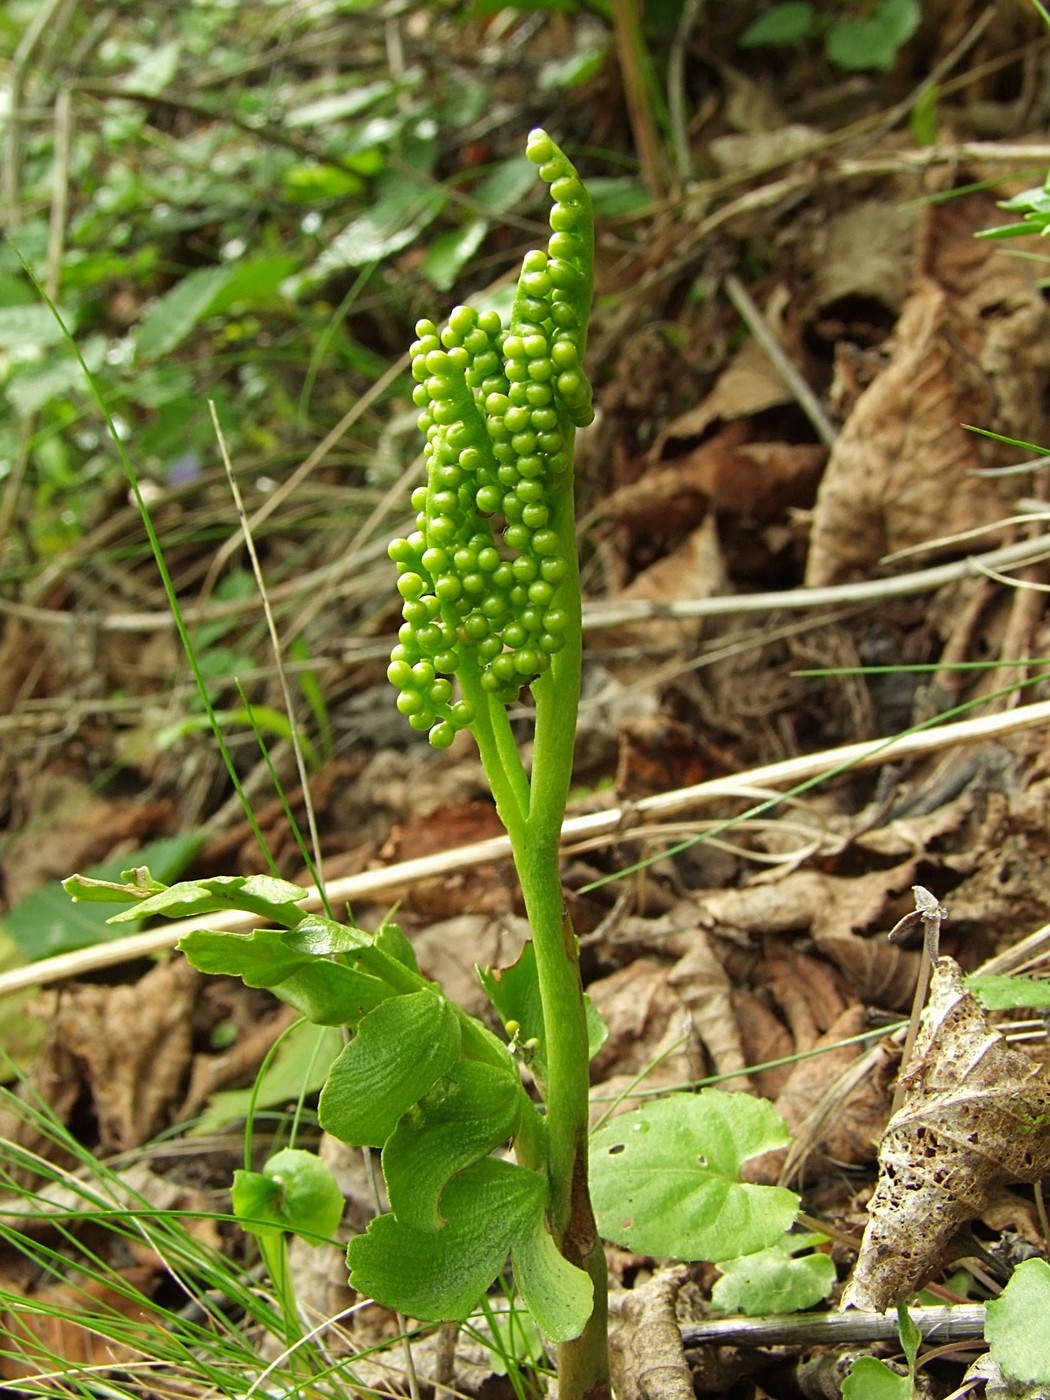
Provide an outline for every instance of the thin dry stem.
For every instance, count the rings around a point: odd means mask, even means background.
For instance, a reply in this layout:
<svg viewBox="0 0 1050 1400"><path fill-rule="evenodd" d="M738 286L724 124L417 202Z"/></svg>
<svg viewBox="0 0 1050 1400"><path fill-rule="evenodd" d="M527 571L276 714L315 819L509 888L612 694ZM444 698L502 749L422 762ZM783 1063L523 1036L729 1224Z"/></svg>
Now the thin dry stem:
<svg viewBox="0 0 1050 1400"><path fill-rule="evenodd" d="M873 766L940 751L959 744L981 743L1050 723L1050 701L1042 701L1002 714L989 715L887 738L861 742L764 766L745 774L723 777L640 800L629 807L615 807L566 819L562 829L562 842L605 833L610 842L629 838L634 821L677 815L708 801L737 796L742 787L786 787L834 776L852 769ZM0 974L0 996L28 987L39 986L170 949L185 934L197 928L247 929L257 922L256 916L228 913L175 922L110 943L93 946ZM510 857L509 840L503 836L332 881L326 890L332 903L367 900L417 881ZM308 890L301 908L311 910L322 907L318 890Z"/></svg>

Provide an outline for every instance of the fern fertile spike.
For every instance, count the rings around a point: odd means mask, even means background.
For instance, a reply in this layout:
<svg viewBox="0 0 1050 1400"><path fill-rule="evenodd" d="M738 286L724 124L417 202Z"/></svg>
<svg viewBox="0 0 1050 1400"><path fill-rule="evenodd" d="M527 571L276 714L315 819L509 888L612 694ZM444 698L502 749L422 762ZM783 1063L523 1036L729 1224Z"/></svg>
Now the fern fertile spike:
<svg viewBox="0 0 1050 1400"><path fill-rule="evenodd" d="M551 528L557 491L571 488L573 432L593 419L590 386L582 367L592 285L593 229L589 198L573 166L543 130L530 133L526 153L553 194L548 248L524 256L509 328L504 328L497 313L456 306L442 328L421 319L411 351L415 402L425 443L427 484L413 492L416 533L392 543L389 552L398 569L403 619L387 676L399 690L398 707L414 728L428 731L434 746L445 747L477 717L474 703L453 700L449 677L456 676L505 705L550 668L551 659L564 645L555 595L567 571L558 534Z"/></svg>

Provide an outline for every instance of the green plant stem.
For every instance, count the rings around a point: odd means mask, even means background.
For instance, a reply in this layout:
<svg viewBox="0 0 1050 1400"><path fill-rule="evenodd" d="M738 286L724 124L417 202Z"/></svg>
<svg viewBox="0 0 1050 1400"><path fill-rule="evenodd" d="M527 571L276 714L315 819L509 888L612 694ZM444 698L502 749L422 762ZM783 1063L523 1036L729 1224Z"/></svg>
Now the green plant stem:
<svg viewBox="0 0 1050 1400"><path fill-rule="evenodd" d="M273 1230L259 1230L256 1235L260 1253L269 1275L285 1329L284 1339L287 1346L292 1347L301 1339L302 1333L294 1287L291 1279L286 1238L283 1233Z"/></svg>
<svg viewBox="0 0 1050 1400"><path fill-rule="evenodd" d="M553 658L551 670L532 685L536 708L532 782L526 823L519 837L508 831L532 933L542 1005L547 1073L544 1095L546 1101L551 1232L565 1257L590 1275L594 1292L593 1311L582 1336L560 1345L558 1358L559 1394L566 1400L594 1400L609 1394L607 1339L607 1275L604 1253L596 1228L587 1182L589 1060L587 1030L577 940L565 907L560 878L560 839L572 767L580 684L582 637L572 475L556 493L552 523L570 567L559 591L559 600L570 614L565 648Z"/></svg>
<svg viewBox="0 0 1050 1400"><path fill-rule="evenodd" d="M552 1223L559 1242L569 1223L574 1165L586 1141L589 1077L587 1035L577 943L565 909L560 878L560 840L572 766L579 695L582 645L572 477L556 494L552 524L562 542L561 556L569 562L569 572L559 590L559 601L570 614L565 648L553 658L551 670L532 685L536 708L532 780L524 846L514 853L534 941L544 1021L544 1039L548 1070L546 1090L550 1143Z"/></svg>
<svg viewBox="0 0 1050 1400"><path fill-rule="evenodd" d="M530 804L529 783L505 708L502 704L482 688L475 657L468 651L461 661L458 677L463 695L474 707L475 717L472 728L482 762L500 819L512 840L523 840Z"/></svg>

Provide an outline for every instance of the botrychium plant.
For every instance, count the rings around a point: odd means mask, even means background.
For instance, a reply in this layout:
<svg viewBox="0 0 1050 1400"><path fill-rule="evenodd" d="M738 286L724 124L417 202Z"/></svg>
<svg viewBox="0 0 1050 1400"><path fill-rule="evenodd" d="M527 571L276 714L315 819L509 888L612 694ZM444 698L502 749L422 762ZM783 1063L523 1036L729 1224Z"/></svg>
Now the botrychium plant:
<svg viewBox="0 0 1050 1400"><path fill-rule="evenodd" d="M532 938L512 968L478 971L504 1034L465 1012L419 971L410 941L389 922L373 933L300 909L305 890L270 876L226 877L162 886L140 869L119 885L73 877L66 887L76 898L121 899L134 906L115 918L190 917L219 910L249 910L264 924L249 934L198 930L178 945L196 968L269 988L317 1024L346 1027L351 1037L332 1065L318 1103L321 1128L347 1144L379 1149L389 1208L348 1244L351 1286L413 1319L466 1320L510 1263L517 1294L557 1353L561 1400L609 1395L604 1236L645 1254L718 1262L755 1255L757 1285L732 1279L733 1304L761 1311L815 1303L830 1287L830 1260L782 1244L795 1219L799 1198L787 1189L743 1184L740 1167L747 1158L786 1145L785 1126L764 1100L712 1090L669 1096L604 1123L588 1143L589 1062L605 1031L582 991L577 942L560 889L559 846L572 766L581 667L581 606L574 505L573 438L593 414L583 363L592 290L593 232L589 196L573 165L545 132L531 133L526 152L553 195L547 248L526 253L508 326L493 312L457 307L442 328L421 320L411 360L427 465L427 482L413 493L416 530L391 544L404 618L387 672L409 723L440 750L468 730L476 742L519 875ZM260 1170L239 1172L233 1202L239 1218L258 1238L284 1307L294 1307L282 1240L295 1230L314 1241L332 1229L336 1202L317 1159L286 1148ZM533 700L531 766L527 769L507 712L527 688Z"/></svg>

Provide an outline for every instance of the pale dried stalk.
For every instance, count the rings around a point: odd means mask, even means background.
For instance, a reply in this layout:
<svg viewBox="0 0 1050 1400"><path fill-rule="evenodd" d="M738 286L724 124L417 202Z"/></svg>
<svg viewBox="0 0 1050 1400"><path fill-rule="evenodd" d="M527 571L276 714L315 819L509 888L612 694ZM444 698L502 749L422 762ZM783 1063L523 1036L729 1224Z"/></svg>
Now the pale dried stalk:
<svg viewBox="0 0 1050 1400"><path fill-rule="evenodd" d="M882 739L861 742L795 758L647 798L630 805L571 817L562 826L563 843L604 834L610 843L631 838L633 825L658 817L673 816L711 800L738 796L742 789L768 786L780 788L827 779L854 768L874 766L965 744L985 742L1050 723L1050 701L1042 701L1002 714L993 714ZM169 950L186 933L199 928L248 929L259 921L254 916L227 913L174 922L110 943L92 946L0 974L0 996ZM405 885L510 856L509 840L502 836L346 877L326 885L331 904L363 902ZM318 891L309 890L301 908L308 911L322 907ZM777 800L771 797L759 806L765 811Z"/></svg>

